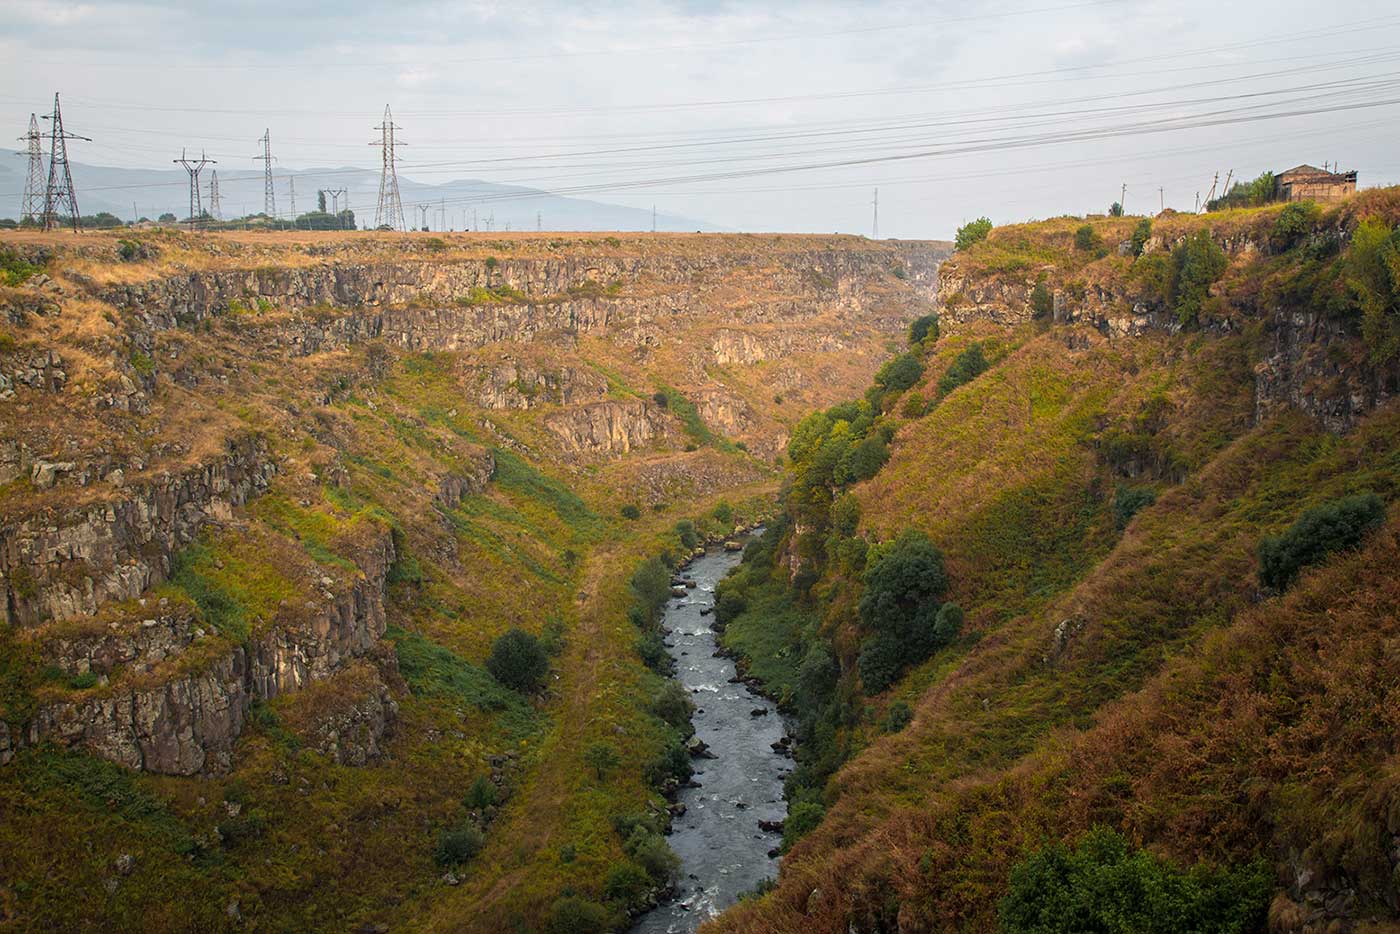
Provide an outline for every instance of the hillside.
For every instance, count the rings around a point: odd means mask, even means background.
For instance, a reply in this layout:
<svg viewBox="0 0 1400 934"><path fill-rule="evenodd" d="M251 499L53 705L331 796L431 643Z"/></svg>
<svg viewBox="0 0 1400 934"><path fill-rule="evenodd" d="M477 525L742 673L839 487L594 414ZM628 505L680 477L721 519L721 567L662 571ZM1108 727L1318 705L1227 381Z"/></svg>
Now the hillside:
<svg viewBox="0 0 1400 934"><path fill-rule="evenodd" d="M719 611L727 643L800 720L782 874L775 890L726 913L708 932L1173 930L1398 930L1396 737L1400 463L1400 267L1396 251L1400 190L1369 191L1327 210L1298 204L1197 216L1064 218L999 228L950 257L940 272L938 323L915 337L906 363L886 367L863 399L810 416L793 429L784 513L726 586Z"/></svg>
<svg viewBox="0 0 1400 934"><path fill-rule="evenodd" d="M287 930L532 929L580 904L618 918L639 906L603 884L623 867L627 816L659 813L683 726L656 713L665 682L642 662L651 644L637 626L633 570L648 556L676 556L771 511L779 456L800 417L860 391L915 318L931 310L945 243L872 243L858 238L701 235L197 235L5 233L0 247L0 821L0 929ZM527 678L500 646L539 642L549 661Z"/></svg>

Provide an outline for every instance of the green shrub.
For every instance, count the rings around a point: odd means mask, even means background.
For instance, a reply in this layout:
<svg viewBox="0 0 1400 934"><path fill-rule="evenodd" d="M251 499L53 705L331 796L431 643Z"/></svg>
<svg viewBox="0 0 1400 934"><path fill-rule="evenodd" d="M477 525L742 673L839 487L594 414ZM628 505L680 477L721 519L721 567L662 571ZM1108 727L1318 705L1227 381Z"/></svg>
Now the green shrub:
<svg viewBox="0 0 1400 934"><path fill-rule="evenodd" d="M716 621L722 625L726 625L747 609L747 603L744 597L740 594L727 591L720 595L715 604L714 615Z"/></svg>
<svg viewBox="0 0 1400 934"><path fill-rule="evenodd" d="M670 597L670 572L659 557L652 557L641 563L631 578L630 586L647 622L651 622L655 619Z"/></svg>
<svg viewBox="0 0 1400 934"><path fill-rule="evenodd" d="M602 934L613 925L613 916L604 906L579 896L569 895L555 900L551 907L548 931L552 934Z"/></svg>
<svg viewBox="0 0 1400 934"><path fill-rule="evenodd" d="M72 689L79 690L85 690L94 687L98 681L98 676L94 673L90 671L73 676L69 681L69 685Z"/></svg>
<svg viewBox="0 0 1400 934"><path fill-rule="evenodd" d="M1360 225L1354 234L1345 259L1345 277L1347 286L1362 314L1362 335L1369 349L1372 362L1378 366L1390 362L1400 351L1400 226L1393 230L1379 220L1368 220Z"/></svg>
<svg viewBox="0 0 1400 934"><path fill-rule="evenodd" d="M981 217L958 228L955 235L955 250L965 250L986 238L992 230L992 223L987 217Z"/></svg>
<svg viewBox="0 0 1400 934"><path fill-rule="evenodd" d="M987 370L989 366L980 343L974 343L961 352L939 381L940 394L946 395L958 387L965 384Z"/></svg>
<svg viewBox="0 0 1400 934"><path fill-rule="evenodd" d="M1124 529L1138 511L1156 502L1156 492L1151 486L1132 486L1120 485L1116 491L1113 504L1113 512L1118 529Z"/></svg>
<svg viewBox="0 0 1400 934"><path fill-rule="evenodd" d="M873 630L904 638L931 612L929 607L937 607L947 586L947 578L942 555L925 534L918 530L906 529L892 544L864 573L865 591L860 600L859 610L862 621Z"/></svg>
<svg viewBox="0 0 1400 934"><path fill-rule="evenodd" d="M602 781L611 770L620 764L620 758L615 748L607 743L599 741L592 743L583 750L583 758L586 765L593 770L598 781Z"/></svg>
<svg viewBox="0 0 1400 934"><path fill-rule="evenodd" d="M787 850L801 838L816 828L825 816L825 809L821 803L811 800L802 800L793 803L790 807L784 823L783 838L783 849Z"/></svg>
<svg viewBox="0 0 1400 934"><path fill-rule="evenodd" d="M900 410L900 414L907 418L921 418L929 409L928 400L921 394L913 393L906 398Z"/></svg>
<svg viewBox="0 0 1400 934"><path fill-rule="evenodd" d="M639 636L634 644L635 649L642 662L650 669L659 674L668 675L674 670L674 660L669 654L659 633L652 631L646 631Z"/></svg>
<svg viewBox="0 0 1400 934"><path fill-rule="evenodd" d="M1276 215L1269 237L1271 246L1278 251L1286 251L1304 240L1312 231L1320 215L1320 209L1313 201L1290 202Z"/></svg>
<svg viewBox="0 0 1400 934"><path fill-rule="evenodd" d="M1152 222L1150 218L1143 218L1136 225L1130 237L1130 245L1131 253L1135 258L1142 255L1146 244L1150 240L1152 231Z"/></svg>
<svg viewBox="0 0 1400 934"><path fill-rule="evenodd" d="M888 733L900 732L912 722L913 712L906 702L902 701L893 702L886 712L882 728Z"/></svg>
<svg viewBox="0 0 1400 934"><path fill-rule="evenodd" d="M712 512L713 517L720 523L727 526L733 525L734 517L733 506L726 500L721 500L714 508Z"/></svg>
<svg viewBox="0 0 1400 934"><path fill-rule="evenodd" d="M645 767L644 776L649 785L660 790L669 780L673 779L678 783L686 782L693 774L690 755L684 743L679 735L674 735Z"/></svg>
<svg viewBox="0 0 1400 934"><path fill-rule="evenodd" d="M673 680L667 680L652 699L651 712L671 726L681 730L687 728L694 710L694 706L685 688L679 683Z"/></svg>
<svg viewBox="0 0 1400 934"><path fill-rule="evenodd" d="M1071 849L1057 842L1026 858L1012 869L1008 892L999 905L1001 929L1006 934L1078 934L1085 931L1118 934L1165 934L1179 932L1248 932L1263 929L1271 885L1270 871L1263 862L1230 871L1200 866L1185 871L1145 851L1133 849L1119 833L1098 827Z"/></svg>
<svg viewBox="0 0 1400 934"><path fill-rule="evenodd" d="M616 864L608 873L604 882L603 893L606 900L620 902L630 909L642 905L653 886L652 880L643 868L632 862Z"/></svg>
<svg viewBox="0 0 1400 934"><path fill-rule="evenodd" d="M680 868L680 861L661 835L644 827L639 826L633 829L623 845L624 851L656 882L663 884L673 881Z"/></svg>
<svg viewBox="0 0 1400 934"><path fill-rule="evenodd" d="M468 821L454 827L443 830L439 835L433 857L439 865L445 867L456 866L466 862L480 852L485 842L484 834L475 824Z"/></svg>
<svg viewBox="0 0 1400 934"><path fill-rule="evenodd" d="M1053 315L1054 305L1053 293L1045 279L1040 279L1031 292L1029 298L1033 316L1038 319L1047 319Z"/></svg>
<svg viewBox="0 0 1400 934"><path fill-rule="evenodd" d="M1262 585L1276 591L1286 590L1304 568L1320 562L1332 553L1356 547L1368 533L1384 523L1386 512L1384 502L1374 492L1339 499L1308 509L1282 535L1266 537L1259 542L1258 551L1260 565L1259 578Z"/></svg>
<svg viewBox="0 0 1400 934"><path fill-rule="evenodd" d="M512 628L497 638L486 661L485 667L502 685L522 693L530 693L539 687L548 671L548 656L542 644L532 635L516 627Z"/></svg>
<svg viewBox="0 0 1400 934"><path fill-rule="evenodd" d="M886 362L877 372L874 377L874 383L886 391L902 392L915 384L923 373L923 367L918 358L911 353L903 353Z"/></svg>
<svg viewBox="0 0 1400 934"><path fill-rule="evenodd" d="M465 793L463 804L470 810L483 810L496 804L499 796L499 790L486 775L479 775Z"/></svg>
<svg viewBox="0 0 1400 934"><path fill-rule="evenodd" d="M685 519L678 522L675 527L680 546L689 551L699 546L701 539L692 520Z"/></svg>
<svg viewBox="0 0 1400 934"><path fill-rule="evenodd" d="M630 503L622 505L620 513L623 518L630 520L635 520L640 518L641 513L639 507L635 504Z"/></svg>
<svg viewBox="0 0 1400 934"><path fill-rule="evenodd" d="M1172 253L1172 272L1168 300L1182 327L1189 327L1197 324L1210 288L1226 269L1229 263L1226 255L1207 230L1199 230L1186 238L1185 242Z"/></svg>
<svg viewBox="0 0 1400 934"><path fill-rule="evenodd" d="M1085 224L1077 228L1074 237L1075 248L1082 252L1086 252L1101 255L1104 249L1103 239L1091 225Z"/></svg>
<svg viewBox="0 0 1400 934"><path fill-rule="evenodd" d="M906 661L905 648L894 635L879 633L863 642L856 662L865 693L872 696L882 692L894 684Z"/></svg>
<svg viewBox="0 0 1400 934"><path fill-rule="evenodd" d="M910 326L908 336L908 343L912 346L921 344L930 339L936 341L940 335L939 320L936 314L930 313L915 319Z"/></svg>

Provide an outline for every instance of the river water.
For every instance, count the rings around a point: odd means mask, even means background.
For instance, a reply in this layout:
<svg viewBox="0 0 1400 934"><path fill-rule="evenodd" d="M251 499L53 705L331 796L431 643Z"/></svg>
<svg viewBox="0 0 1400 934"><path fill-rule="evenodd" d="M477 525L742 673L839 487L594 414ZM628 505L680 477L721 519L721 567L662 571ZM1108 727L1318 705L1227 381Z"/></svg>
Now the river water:
<svg viewBox="0 0 1400 934"><path fill-rule="evenodd" d="M777 860L766 855L781 842L781 834L760 830L759 820L781 821L786 813L781 782L793 763L772 748L784 735L784 724L774 704L731 679L737 675L732 661L714 656L717 641L709 626L713 617L700 612L713 607L715 584L738 563L741 554L712 550L679 573L698 584L684 597L671 600L664 613L663 626L672 631L666 640L677 663L677 678L689 690L697 709L693 719L697 734L716 758L694 758L696 787L684 787L676 798L687 810L674 820L669 843L682 860L678 898L642 916L633 929L634 934L680 934L694 931L764 879L777 875Z"/></svg>

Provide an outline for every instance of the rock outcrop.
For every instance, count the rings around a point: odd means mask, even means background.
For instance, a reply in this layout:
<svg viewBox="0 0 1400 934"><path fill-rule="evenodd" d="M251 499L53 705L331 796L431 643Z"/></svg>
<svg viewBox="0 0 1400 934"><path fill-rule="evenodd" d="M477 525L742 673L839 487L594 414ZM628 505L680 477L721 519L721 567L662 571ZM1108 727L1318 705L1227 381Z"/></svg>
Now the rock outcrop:
<svg viewBox="0 0 1400 934"><path fill-rule="evenodd" d="M641 400L614 401L610 400L566 410L549 416L545 424L560 439L566 451L589 456L614 456L627 453L671 434L668 416L660 408Z"/></svg>

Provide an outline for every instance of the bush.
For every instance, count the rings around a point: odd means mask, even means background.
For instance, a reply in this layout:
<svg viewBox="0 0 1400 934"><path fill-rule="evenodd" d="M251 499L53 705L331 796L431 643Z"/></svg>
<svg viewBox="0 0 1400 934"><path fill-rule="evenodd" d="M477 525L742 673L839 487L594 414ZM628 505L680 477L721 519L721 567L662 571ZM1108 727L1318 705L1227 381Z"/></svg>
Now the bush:
<svg viewBox="0 0 1400 934"><path fill-rule="evenodd" d="M987 217L981 217L958 228L955 235L955 250L964 250L985 239L992 229L992 223Z"/></svg>
<svg viewBox="0 0 1400 934"><path fill-rule="evenodd" d="M1275 218L1270 234L1270 244L1276 251L1285 251L1303 241L1312 231L1320 215L1320 209L1313 201L1291 202L1283 208Z"/></svg>
<svg viewBox="0 0 1400 934"><path fill-rule="evenodd" d="M662 675L668 675L673 671L674 660L669 654L659 633L652 631L648 631L641 634L634 643L634 647L642 662L651 670Z"/></svg>
<svg viewBox="0 0 1400 934"><path fill-rule="evenodd" d="M633 575L630 582L632 590L648 621L654 620L670 597L670 572L659 557L652 557L641 563Z"/></svg>
<svg viewBox="0 0 1400 934"><path fill-rule="evenodd" d="M1083 252L1089 252L1100 256L1104 249L1102 237L1096 232L1092 225L1084 224L1077 229L1074 236L1075 248Z"/></svg>
<svg viewBox="0 0 1400 934"><path fill-rule="evenodd" d="M632 862L615 865L608 873L604 883L603 894L607 900L620 902L629 908L639 907L645 900L652 887L652 881L644 869Z"/></svg>
<svg viewBox="0 0 1400 934"><path fill-rule="evenodd" d="M939 380L939 392L945 395L968 382L987 370L989 366L980 343L974 343L960 353L953 363Z"/></svg>
<svg viewBox="0 0 1400 934"><path fill-rule="evenodd" d="M687 519L679 521L675 528L680 545L688 551L693 550L698 546L701 540L693 522Z"/></svg>
<svg viewBox="0 0 1400 934"><path fill-rule="evenodd" d="M923 373L923 366L912 353L903 353L886 362L877 372L874 377L874 383L886 391L902 392L915 384Z"/></svg>
<svg viewBox="0 0 1400 934"><path fill-rule="evenodd" d="M1142 218L1135 227L1130 238L1131 253L1135 257L1142 255L1146 244L1151 237L1152 221L1148 218Z"/></svg>
<svg viewBox="0 0 1400 934"><path fill-rule="evenodd" d="M930 338L936 342L940 334L938 316L934 314L927 314L916 319L910 325L908 337L908 342L911 346L921 344Z"/></svg>
<svg viewBox="0 0 1400 934"><path fill-rule="evenodd" d="M1258 551L1260 564L1259 577L1261 584L1267 588L1281 592L1291 585L1303 568L1320 562L1332 553L1356 547L1369 532L1383 524L1386 513L1384 502L1376 495L1369 493L1340 499L1308 509L1282 535L1266 537L1259 542Z"/></svg>
<svg viewBox="0 0 1400 934"><path fill-rule="evenodd" d="M434 855L437 863L443 867L456 866L466 862L480 852L485 842L484 834L472 822L465 822L456 827L443 830L439 835Z"/></svg>
<svg viewBox="0 0 1400 934"><path fill-rule="evenodd" d="M747 606L746 600L740 594L730 591L726 591L717 599L714 610L715 621L722 625L726 625L746 610Z"/></svg>
<svg viewBox="0 0 1400 934"><path fill-rule="evenodd" d="M1358 226L1346 255L1346 283L1360 310L1362 335L1370 351L1372 362L1378 366L1387 363L1400 352L1400 227L1393 230L1379 220L1369 220Z"/></svg>
<svg viewBox="0 0 1400 934"><path fill-rule="evenodd" d="M950 602L942 605L935 616L933 628L934 648L939 648L952 642L959 634L966 617L959 606Z"/></svg>
<svg viewBox="0 0 1400 934"><path fill-rule="evenodd" d="M857 666L865 693L872 696L882 692L894 684L905 662L905 648L897 638L892 635L880 633L863 642L857 661Z"/></svg>
<svg viewBox="0 0 1400 934"><path fill-rule="evenodd" d="M624 850L656 882L664 885L674 880L680 868L680 861L661 835L642 826L638 826L632 830L623 845Z"/></svg>
<svg viewBox="0 0 1400 934"><path fill-rule="evenodd" d="M734 518L733 506L726 500L721 500L715 507L712 514L715 519L722 524L727 526L732 525Z"/></svg>
<svg viewBox="0 0 1400 934"><path fill-rule="evenodd" d="M657 755L645 767L644 776L649 785L658 789L662 788L668 780L673 779L679 783L685 782L694 774L689 753L682 739L678 735L671 738Z"/></svg>
<svg viewBox="0 0 1400 934"><path fill-rule="evenodd" d="M905 701L895 701L887 710L883 725L885 732L890 733L900 732L912 722L913 712Z"/></svg>
<svg viewBox="0 0 1400 934"><path fill-rule="evenodd" d="M904 531L864 574L865 590L859 604L860 616L865 625L873 630L908 640L923 619L935 611L948 584L942 555L925 534L916 530L909 529Z"/></svg>
<svg viewBox="0 0 1400 934"><path fill-rule="evenodd" d="M1187 871L1130 846L1122 836L1103 827L1090 832L1073 850L1057 843L1025 858L1012 869L1008 893L999 904L1001 930L1009 934L1068 934L1082 932L1126 932L1153 934L1172 932L1244 932L1262 930L1272 883L1268 867L1263 862L1233 870L1217 870L1202 866Z"/></svg>
<svg viewBox="0 0 1400 934"><path fill-rule="evenodd" d="M482 775L477 777L466 793L463 803L469 810L483 810L496 804L499 796L499 791L487 776Z"/></svg>
<svg viewBox="0 0 1400 934"><path fill-rule="evenodd" d="M1216 243L1207 230L1201 230L1190 235L1180 247L1172 253L1172 273L1168 300L1182 326L1187 327L1197 324L1211 286L1224 272L1228 265L1228 260L1222 248Z"/></svg>
<svg viewBox="0 0 1400 934"><path fill-rule="evenodd" d="M651 712L669 725L678 729L687 729L694 707L686 690L681 684L673 680L668 680L663 685L653 699L651 705Z"/></svg>
<svg viewBox="0 0 1400 934"><path fill-rule="evenodd" d="M922 395L915 393L908 396L901 407L900 414L907 418L921 418L929 409L928 400Z"/></svg>
<svg viewBox="0 0 1400 934"><path fill-rule="evenodd" d="M1112 509L1118 530L1125 529L1135 514L1142 509L1155 503L1156 491L1150 486L1126 486L1120 485L1116 491Z"/></svg>
<svg viewBox="0 0 1400 934"><path fill-rule="evenodd" d="M825 810L821 803L811 800L795 801L790 807L784 823L783 838L783 849L787 850L801 838L817 827L825 816Z"/></svg>
<svg viewBox="0 0 1400 934"><path fill-rule="evenodd" d="M583 751L583 758L586 765L593 770L598 781L602 781L608 772L620 764L620 758L615 748L610 744L601 741L592 743Z"/></svg>
<svg viewBox="0 0 1400 934"><path fill-rule="evenodd" d="M1034 317L1038 319L1047 319L1053 315L1054 305L1053 293L1045 280L1041 279L1032 290L1029 297L1030 304Z"/></svg>
<svg viewBox="0 0 1400 934"><path fill-rule="evenodd" d="M550 934L601 934L612 926L613 919L609 911L603 906L590 900L577 896L566 896L558 899L551 905L549 928Z"/></svg>
<svg viewBox="0 0 1400 934"><path fill-rule="evenodd" d="M504 686L523 693L530 693L538 688L549 670L548 656L542 644L532 635L514 626L496 640L488 657L485 666L492 676Z"/></svg>
<svg viewBox="0 0 1400 934"><path fill-rule="evenodd" d="M635 504L629 503L622 506L620 510L620 514L624 519L633 520L639 519L641 514L639 507Z"/></svg>

